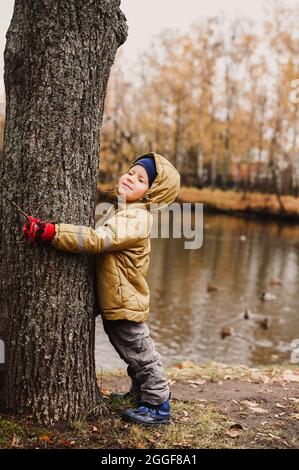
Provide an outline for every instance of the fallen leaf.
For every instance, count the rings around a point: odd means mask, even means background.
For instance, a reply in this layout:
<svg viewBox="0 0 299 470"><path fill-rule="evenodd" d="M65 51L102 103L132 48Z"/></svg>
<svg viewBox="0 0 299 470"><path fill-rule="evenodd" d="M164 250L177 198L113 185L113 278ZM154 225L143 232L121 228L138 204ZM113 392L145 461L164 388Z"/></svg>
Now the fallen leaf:
<svg viewBox="0 0 299 470"><path fill-rule="evenodd" d="M293 447L289 444L284 440L282 440L282 443L286 445L288 447Z"/></svg>
<svg viewBox="0 0 299 470"><path fill-rule="evenodd" d="M276 439L280 440L281 438L281 437L273 435L274 434L268 433L268 436L274 439Z"/></svg>
<svg viewBox="0 0 299 470"><path fill-rule="evenodd" d="M19 447L20 449L21 445L20 443L20 439L14 432L12 440L10 444L10 447L13 448L17 448Z"/></svg>
<svg viewBox="0 0 299 470"><path fill-rule="evenodd" d="M237 430L231 429L233 430L227 429L229 430L226 430L225 434L232 438L237 438L235 437L239 436L240 432Z"/></svg>
<svg viewBox="0 0 299 470"><path fill-rule="evenodd" d="M177 382L174 380L170 380L172 379L168 380L168 384L171 386L175 384Z"/></svg>
<svg viewBox="0 0 299 470"><path fill-rule="evenodd" d="M63 447L66 447L67 448L71 446L71 441L63 438L61 439L56 443L59 445Z"/></svg>
<svg viewBox="0 0 299 470"><path fill-rule="evenodd" d="M47 435L43 435L39 437L39 440L43 442L48 444L52 444L53 442L49 436Z"/></svg>
<svg viewBox="0 0 299 470"><path fill-rule="evenodd" d="M251 409L254 413L261 414L267 414L268 412L269 411L261 407L254 407L256 408L251 408Z"/></svg>
<svg viewBox="0 0 299 470"><path fill-rule="evenodd" d="M240 403L244 404L249 407L254 407L258 406L258 403L249 401L250 400L245 400Z"/></svg>
<svg viewBox="0 0 299 470"><path fill-rule="evenodd" d="M239 423L233 423L230 427L229 429L233 429L242 430L244 429L242 425Z"/></svg>
<svg viewBox="0 0 299 470"><path fill-rule="evenodd" d="M199 379L197 380L190 380L186 382L188 383L197 385L201 385L206 384L206 380L204 379Z"/></svg>
<svg viewBox="0 0 299 470"><path fill-rule="evenodd" d="M263 414L268 413L268 410L265 409L257 405L259 404L255 402L251 402L247 400L244 401L241 402L241 403L246 405L250 410L251 411L257 414Z"/></svg>
<svg viewBox="0 0 299 470"><path fill-rule="evenodd" d="M232 438L236 438L240 433L243 429L243 426L237 423L231 425L229 429L226 430L225 434L231 437Z"/></svg>
<svg viewBox="0 0 299 470"><path fill-rule="evenodd" d="M146 437L147 441L153 444L157 443L156 442L156 440L148 437L147 438Z"/></svg>
<svg viewBox="0 0 299 470"><path fill-rule="evenodd" d="M195 367L194 363L191 361L185 361L181 363L175 365L176 368L184 369L185 368L191 368Z"/></svg>
<svg viewBox="0 0 299 470"><path fill-rule="evenodd" d="M255 434L268 437L268 434L262 432L258 432Z"/></svg>

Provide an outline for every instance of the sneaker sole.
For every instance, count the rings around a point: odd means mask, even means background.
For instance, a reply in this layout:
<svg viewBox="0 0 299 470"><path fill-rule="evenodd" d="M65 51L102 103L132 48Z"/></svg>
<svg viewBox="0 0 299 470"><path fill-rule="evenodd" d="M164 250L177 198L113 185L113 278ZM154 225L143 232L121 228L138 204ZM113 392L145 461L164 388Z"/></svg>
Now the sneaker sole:
<svg viewBox="0 0 299 470"><path fill-rule="evenodd" d="M125 421L130 422L137 424L138 424L151 427L151 426L168 425L170 424L170 418L166 420L153 423L146 422L142 422L136 419L129 417L125 415L122 415L122 417Z"/></svg>

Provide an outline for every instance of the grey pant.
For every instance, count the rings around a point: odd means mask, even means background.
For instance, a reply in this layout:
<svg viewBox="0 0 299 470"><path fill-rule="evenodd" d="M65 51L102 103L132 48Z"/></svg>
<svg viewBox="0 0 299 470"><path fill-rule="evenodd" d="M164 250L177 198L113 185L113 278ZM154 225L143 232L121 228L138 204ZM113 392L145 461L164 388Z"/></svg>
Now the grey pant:
<svg viewBox="0 0 299 470"><path fill-rule="evenodd" d="M108 336L110 341L120 356L128 365L127 370L132 382L131 391L141 395L141 402L157 405L161 404L169 398L169 389L167 380L159 353L155 349L154 343L149 334L149 329L146 323L138 323L126 320L103 320L104 329Z"/></svg>

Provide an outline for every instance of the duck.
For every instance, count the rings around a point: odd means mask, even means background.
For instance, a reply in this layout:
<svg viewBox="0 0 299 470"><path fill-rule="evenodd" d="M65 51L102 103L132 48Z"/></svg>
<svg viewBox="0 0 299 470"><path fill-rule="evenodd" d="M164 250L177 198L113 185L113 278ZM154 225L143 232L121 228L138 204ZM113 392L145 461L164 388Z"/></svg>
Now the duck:
<svg viewBox="0 0 299 470"><path fill-rule="evenodd" d="M233 334L233 330L232 327L228 326L223 326L221 329L220 334L222 339L226 339L225 338L232 335Z"/></svg>
<svg viewBox="0 0 299 470"><path fill-rule="evenodd" d="M207 286L207 292L209 292L218 291L219 289L220 288L216 285L211 283L208 283Z"/></svg>
<svg viewBox="0 0 299 470"><path fill-rule="evenodd" d="M272 292L262 292L261 297L260 295L260 300L265 301L271 301L276 299L276 295L271 293Z"/></svg>
<svg viewBox="0 0 299 470"><path fill-rule="evenodd" d="M250 309L245 309L244 311L243 318L246 319L246 320L251 318L252 312Z"/></svg>
<svg viewBox="0 0 299 470"><path fill-rule="evenodd" d="M256 319L254 320L255 322L256 323L264 329L267 330L269 327L269 319L266 317L262 319Z"/></svg>
<svg viewBox="0 0 299 470"><path fill-rule="evenodd" d="M278 277L273 276L270 281L270 283L272 286L275 285L282 285L282 280Z"/></svg>

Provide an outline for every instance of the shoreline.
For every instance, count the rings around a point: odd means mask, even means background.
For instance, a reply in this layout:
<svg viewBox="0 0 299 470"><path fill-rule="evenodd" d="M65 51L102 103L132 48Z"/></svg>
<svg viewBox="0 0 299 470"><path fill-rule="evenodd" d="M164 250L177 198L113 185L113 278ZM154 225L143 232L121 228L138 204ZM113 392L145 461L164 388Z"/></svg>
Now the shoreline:
<svg viewBox="0 0 299 470"><path fill-rule="evenodd" d="M281 196L280 201L275 194L251 193L238 192L234 190L230 190L224 191L219 189L186 187L182 186L176 201L180 203L203 203L205 211L211 213L221 213L238 217L272 219L294 223L299 222L299 197L289 196ZM116 186L108 183L97 186L97 192L99 201L105 201L107 196L105 193Z"/></svg>
<svg viewBox="0 0 299 470"><path fill-rule="evenodd" d="M299 198L292 196L281 196L281 202L284 209L282 210L276 195L272 194L254 193L247 193L245 196L244 193L233 190L224 191L219 189L206 188L202 189L182 187L177 200L182 203L186 202L193 203L200 202L204 204L204 209L211 213L222 213L239 217L273 219L290 222L299 222Z"/></svg>

